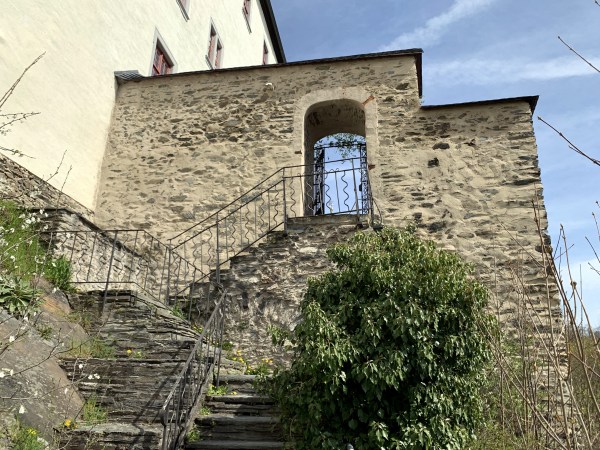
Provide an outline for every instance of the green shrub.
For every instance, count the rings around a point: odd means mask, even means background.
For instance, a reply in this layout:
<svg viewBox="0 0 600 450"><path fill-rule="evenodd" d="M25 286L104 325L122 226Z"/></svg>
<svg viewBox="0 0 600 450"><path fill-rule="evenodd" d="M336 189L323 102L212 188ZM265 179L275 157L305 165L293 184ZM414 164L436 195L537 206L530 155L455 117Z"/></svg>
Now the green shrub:
<svg viewBox="0 0 600 450"><path fill-rule="evenodd" d="M92 395L86 402L83 407L82 420L88 424L92 424L92 425L104 423L107 421L107 413L105 409L98 404L98 400L96 396Z"/></svg>
<svg viewBox="0 0 600 450"><path fill-rule="evenodd" d="M327 251L337 269L309 282L307 292L301 306L303 319L290 336L294 351L291 369L275 371L270 390L279 403L288 432L295 436L297 449L341 449L349 443L358 449L463 449L482 423L482 402L478 393L484 381L484 371L490 360L490 353L484 331L494 321L485 311L488 295L484 286L472 278L470 267L454 254L436 249L433 243L420 240L411 229L402 231L386 228L379 233L357 233L348 244L336 245Z"/></svg>
<svg viewBox="0 0 600 450"><path fill-rule="evenodd" d="M115 348L98 337L95 336L84 342L76 343L72 343L71 348L68 353L74 357L86 358L87 357L95 358L112 359L116 358L116 353Z"/></svg>
<svg viewBox="0 0 600 450"><path fill-rule="evenodd" d="M12 445L12 450L43 450L48 448L46 441L39 439L39 433L34 428L26 427L21 423L19 421L14 433L11 437Z"/></svg>
<svg viewBox="0 0 600 450"><path fill-rule="evenodd" d="M5 273L17 278L30 281L41 272L44 263L45 251L38 238L39 215L24 210L12 202L6 201L0 201L0 269Z"/></svg>
<svg viewBox="0 0 600 450"><path fill-rule="evenodd" d="M61 256L57 259L51 259L45 268L44 274L47 280L53 284L57 288L64 292L70 292L74 291L71 281L72 272L71 268L71 264L69 260L63 256Z"/></svg>
<svg viewBox="0 0 600 450"><path fill-rule="evenodd" d="M215 386L211 383L208 388L207 395L212 396L223 396L228 394L228 386L226 385Z"/></svg>
<svg viewBox="0 0 600 450"><path fill-rule="evenodd" d="M37 306L38 295L36 290L30 286L30 282L21 278L15 277L11 279L7 279L0 277L0 303L1 307L7 310L11 314L20 317L36 310Z"/></svg>

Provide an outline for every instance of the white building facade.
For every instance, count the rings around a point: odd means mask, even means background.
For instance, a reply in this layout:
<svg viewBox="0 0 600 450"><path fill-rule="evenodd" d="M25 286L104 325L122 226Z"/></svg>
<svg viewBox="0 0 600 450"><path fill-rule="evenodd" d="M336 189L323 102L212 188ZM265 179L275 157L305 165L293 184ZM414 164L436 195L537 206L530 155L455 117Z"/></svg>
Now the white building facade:
<svg viewBox="0 0 600 450"><path fill-rule="evenodd" d="M147 76L268 64L285 63L285 58L270 0L1 0L0 5L0 92L4 93L35 58L44 53L44 57L28 71L0 114L31 112L40 113L10 127L9 132L0 138L0 146L21 151L25 156L5 154L41 178L45 179L88 208L94 209L95 196L118 84L114 74L122 71Z"/></svg>

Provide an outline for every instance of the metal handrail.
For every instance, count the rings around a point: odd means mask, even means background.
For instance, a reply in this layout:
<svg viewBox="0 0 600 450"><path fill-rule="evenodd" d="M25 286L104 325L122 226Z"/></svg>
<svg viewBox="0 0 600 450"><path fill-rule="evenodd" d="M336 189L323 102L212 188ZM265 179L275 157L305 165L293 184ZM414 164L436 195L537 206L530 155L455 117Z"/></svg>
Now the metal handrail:
<svg viewBox="0 0 600 450"><path fill-rule="evenodd" d="M187 301L188 321L200 299L212 304L214 297L213 287L219 294L214 309L167 398L161 411L163 426L163 450L173 450L180 446L210 375L219 377L221 350L227 294L221 284L221 267L249 247L281 227L286 231L289 217L300 217L317 214L356 214L359 220L361 215L370 213L373 221L374 209L365 157L326 161L327 165L341 163L334 169L326 171L324 165L317 170L310 164L285 166L216 212L172 238L166 245L144 230L81 230L48 232L49 247L53 245L66 255L71 250L70 259L76 261L75 283L98 283L104 291L105 300L110 287L131 284L169 305L179 306L179 301ZM78 252L87 249L89 260L73 256L76 248ZM207 296L202 297L199 288L207 288ZM191 235L175 244L174 240L183 237L187 233ZM331 204L329 213L324 209ZM100 245L104 253L99 254Z"/></svg>
<svg viewBox="0 0 600 450"><path fill-rule="evenodd" d="M314 167L314 164L304 164L300 165L291 165L282 167L268 177L249 189L229 203L221 208L216 212L210 215L201 221L191 226L169 239L170 243L174 241L190 231L198 227L207 222L211 219L217 217L219 213L227 209L234 204L243 199L259 187L275 177L279 174L282 174L282 177L285 177L285 171L287 170L306 167ZM350 158L327 161L328 164L361 159L358 157ZM182 243L181 241L178 245Z"/></svg>
<svg viewBox="0 0 600 450"><path fill-rule="evenodd" d="M183 442L187 430L194 418L194 412L201 408L202 395L212 375L218 387L219 381L221 355L227 292L219 285L213 284L221 294L210 317L205 324L203 330L164 403L160 412L160 416L163 428L162 450L174 450L180 447Z"/></svg>
<svg viewBox="0 0 600 450"><path fill-rule="evenodd" d="M372 211L372 199L365 156L327 161L318 171L313 164L292 165L283 167L216 212L170 239L170 249L183 255L195 269L193 274L188 269L182 277L180 271L175 274L180 281L176 282L179 286L199 286L212 278L220 283L221 268L233 258L281 226L286 232L288 218L319 214L355 214L359 217ZM325 164L333 168L325 171Z"/></svg>

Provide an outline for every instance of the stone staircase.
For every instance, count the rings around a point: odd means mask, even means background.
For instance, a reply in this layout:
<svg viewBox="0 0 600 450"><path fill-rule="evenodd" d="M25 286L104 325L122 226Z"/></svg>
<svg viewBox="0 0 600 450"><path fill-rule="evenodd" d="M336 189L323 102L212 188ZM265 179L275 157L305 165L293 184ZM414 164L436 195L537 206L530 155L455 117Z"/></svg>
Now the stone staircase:
<svg viewBox="0 0 600 450"><path fill-rule="evenodd" d="M96 310L97 321L93 324L91 333L104 351L112 354L101 357L77 357L63 358L60 363L70 379L76 383L80 392L86 400L95 402L95 410L106 414L106 422L87 424L78 419L78 427L61 433L60 449L118 450L159 449L162 441L162 426L160 422L159 412L199 335L189 328L188 322L173 315L168 308L157 302L137 297L131 293L119 293L108 297L105 310L101 314L96 305L102 305L102 298L87 298L88 314Z"/></svg>
<svg viewBox="0 0 600 450"><path fill-rule="evenodd" d="M171 310L159 302L141 298L130 292L121 292L108 296L105 309L99 296L80 301L79 307L97 318L90 332L113 351L106 357L63 358L61 364L85 399L95 401L97 407L107 413L104 423L86 424L79 419L78 428L65 430L60 435L60 449L119 450L161 449L162 429L159 412L199 335L186 321L174 315ZM232 298L226 317L225 338L241 350L248 361L254 364L267 357L285 365L288 356L273 349L269 327L291 328L299 319L299 305L309 276L315 276L331 268L325 252L329 245L346 239L361 226L358 216L319 216L289 220L287 233L273 232L265 239L232 259L227 270L221 271L221 282ZM203 403L211 414L198 416L195 420L196 431L190 436L200 438L186 443L187 449L235 449L258 450L284 447L277 411L271 399L254 391L254 376L237 374L244 367L222 357L221 383L227 386L227 395L209 395ZM214 305L206 301L207 285L197 285L195 299L202 306L194 312L198 323L204 323ZM191 305L179 304L184 310Z"/></svg>
<svg viewBox="0 0 600 450"><path fill-rule="evenodd" d="M273 359L275 363L286 365L289 361L289 355L272 345L271 328L293 329L300 319L299 307L305 291L308 278L317 276L332 268L325 249L336 243L345 241L360 228L367 226L355 215L340 215L338 216L316 216L289 219L287 234L280 231L273 232L264 240L233 258L228 271L221 276L221 282L232 298L233 306L229 308L225 330L225 339L235 344L242 352L248 362L256 365L265 358Z"/></svg>
<svg viewBox="0 0 600 450"><path fill-rule="evenodd" d="M193 436L198 439L192 441L188 439L184 449L205 450L211 449L226 450L247 450L280 449L284 447L278 415L278 410L270 397L258 393L254 387L255 375L223 375L220 380L227 393L223 395L208 395L204 404L209 413L198 416L195 420L195 432L188 436Z"/></svg>

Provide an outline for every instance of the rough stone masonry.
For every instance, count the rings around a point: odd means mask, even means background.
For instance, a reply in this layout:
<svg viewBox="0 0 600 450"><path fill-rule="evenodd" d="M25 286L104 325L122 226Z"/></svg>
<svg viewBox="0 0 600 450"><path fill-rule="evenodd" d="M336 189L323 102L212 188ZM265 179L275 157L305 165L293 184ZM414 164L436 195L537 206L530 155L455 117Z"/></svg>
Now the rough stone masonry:
<svg viewBox="0 0 600 450"><path fill-rule="evenodd" d="M421 105L421 51L406 51L260 67L190 73L128 82L119 88L98 192L96 218L100 225L141 228L163 237L169 237L206 217L282 167L312 162L312 145L320 138L334 132L349 132L365 135L372 192L387 225L404 226L411 222L446 249L455 250L475 265L476 271L493 289L495 310L504 322L515 321L520 306L533 304L548 326L560 318L557 304L553 312L544 307L546 295L546 274L539 257L547 242L547 226L532 118L537 97L529 97L437 106ZM539 209L541 236L534 218L534 202ZM521 278L526 289L517 288L516 278Z"/></svg>

